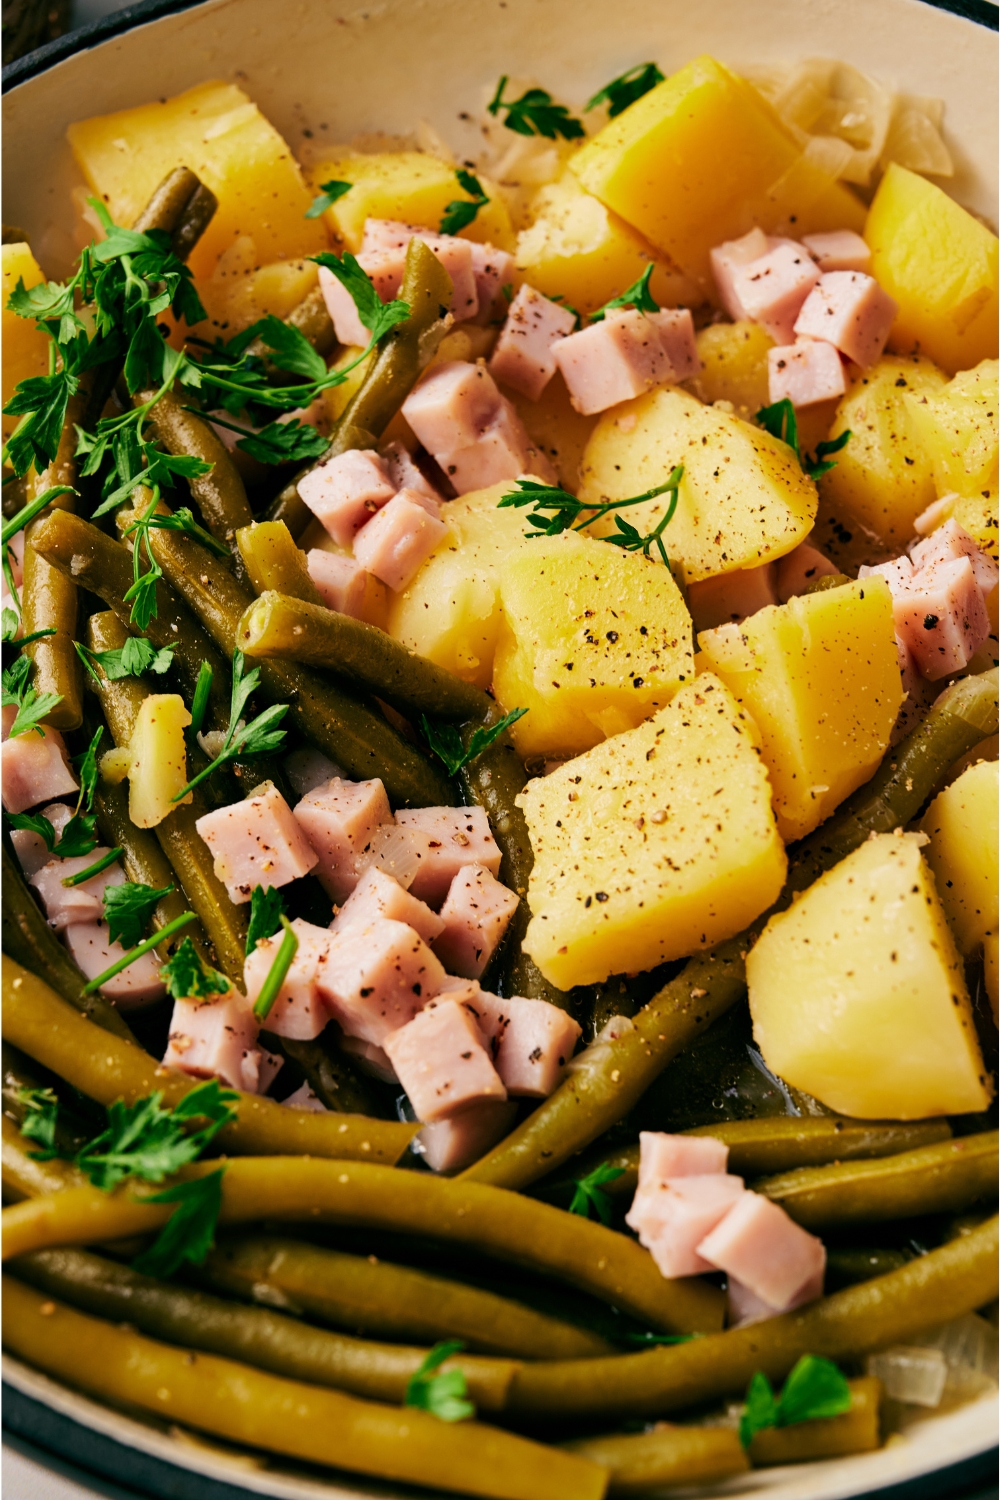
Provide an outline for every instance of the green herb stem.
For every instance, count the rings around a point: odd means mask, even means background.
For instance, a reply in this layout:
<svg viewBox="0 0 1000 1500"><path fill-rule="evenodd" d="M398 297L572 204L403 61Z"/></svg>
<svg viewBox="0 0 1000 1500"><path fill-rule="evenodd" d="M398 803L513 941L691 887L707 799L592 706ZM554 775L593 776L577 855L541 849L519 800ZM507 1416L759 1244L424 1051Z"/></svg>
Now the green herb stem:
<svg viewBox="0 0 1000 1500"><path fill-rule="evenodd" d="M61 884L68 888L78 886L102 872L117 861L120 855L124 852L122 847L117 847L110 850L88 867L74 875L62 879Z"/></svg>
<svg viewBox="0 0 1000 1500"><path fill-rule="evenodd" d="M141 943L124 955L101 974L88 982L83 989L84 994L93 993L139 958L172 936L197 918L195 912L186 912L168 923L155 934Z"/></svg>
<svg viewBox="0 0 1000 1500"><path fill-rule="evenodd" d="M254 1017L262 1024L267 1018L278 996L298 949L298 939L287 918L283 914L280 921L284 929L282 940L253 1008Z"/></svg>

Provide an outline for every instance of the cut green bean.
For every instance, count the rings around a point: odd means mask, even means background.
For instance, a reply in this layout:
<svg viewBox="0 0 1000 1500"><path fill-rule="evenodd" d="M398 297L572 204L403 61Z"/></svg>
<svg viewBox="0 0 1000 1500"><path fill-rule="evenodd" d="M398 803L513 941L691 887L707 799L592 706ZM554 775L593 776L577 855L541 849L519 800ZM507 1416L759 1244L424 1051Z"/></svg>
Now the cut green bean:
<svg viewBox="0 0 1000 1500"><path fill-rule="evenodd" d="M327 309L321 288L317 285L284 319L285 324L299 331L318 353L325 357L333 352L337 342L334 326ZM260 358L269 376L277 377L283 385L288 382L287 373L278 370L271 358L272 350L258 337L247 346L247 354Z"/></svg>
<svg viewBox="0 0 1000 1500"><path fill-rule="evenodd" d="M2 1132L2 1180L5 1197L18 1200L54 1193L84 1185L86 1180L83 1174L68 1162L57 1158L46 1161L37 1160L37 1143L23 1136L15 1123L5 1113L0 1121Z"/></svg>
<svg viewBox="0 0 1000 1500"><path fill-rule="evenodd" d="M906 1265L913 1257L913 1253L897 1249L873 1248L827 1248L827 1281L829 1290L870 1280Z"/></svg>
<svg viewBox="0 0 1000 1500"><path fill-rule="evenodd" d="M258 596L270 590L317 605L322 605L323 598L309 574L304 553L298 547L284 522L264 521L239 529L236 539L250 583Z"/></svg>
<svg viewBox="0 0 1000 1500"><path fill-rule="evenodd" d="M881 1444L879 1420L882 1384L871 1376L849 1381L851 1409L837 1417L807 1420L779 1428L769 1428L757 1432L752 1439L748 1451L754 1466L804 1462L876 1450Z"/></svg>
<svg viewBox="0 0 1000 1500"><path fill-rule="evenodd" d="M735 1429L726 1427L680 1427L661 1424L651 1431L632 1435L612 1434L575 1440L562 1445L566 1450L590 1459L610 1472L609 1495L641 1495L668 1486L708 1484L747 1471L750 1465Z"/></svg>
<svg viewBox="0 0 1000 1500"><path fill-rule="evenodd" d="M167 391L150 409L147 419L155 436L168 453L179 455L192 455L211 465L211 471L188 480L192 497L198 506L204 525L218 540L235 547L235 536L238 529L250 524L252 516L243 481L228 450L206 420L190 409L183 396ZM146 389L133 395L133 404L138 407L147 404L157 393Z"/></svg>

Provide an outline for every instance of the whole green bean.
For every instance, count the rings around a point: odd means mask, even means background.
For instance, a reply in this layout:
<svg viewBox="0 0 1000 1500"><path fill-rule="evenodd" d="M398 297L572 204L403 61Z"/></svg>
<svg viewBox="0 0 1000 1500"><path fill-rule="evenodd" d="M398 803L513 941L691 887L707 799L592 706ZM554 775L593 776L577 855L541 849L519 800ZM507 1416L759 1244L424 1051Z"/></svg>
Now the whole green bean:
<svg viewBox="0 0 1000 1500"><path fill-rule="evenodd" d="M23 1136L15 1123L5 1113L0 1121L2 1133L2 1180L5 1197L17 1200L54 1193L83 1185L86 1180L83 1174L68 1162L58 1158L40 1162L35 1154L38 1149L37 1143Z"/></svg>
<svg viewBox="0 0 1000 1500"><path fill-rule="evenodd" d="M379 1116L382 1112L377 1106L368 1080L356 1069L346 1054L321 1036L309 1041L278 1036L265 1030L262 1035L270 1049L288 1058L300 1068L313 1091L326 1108L345 1113Z"/></svg>
<svg viewBox="0 0 1000 1500"><path fill-rule="evenodd" d="M422 1348L377 1344L317 1329L273 1309L242 1306L184 1286L168 1284L101 1257L71 1248L38 1252L18 1259L10 1268L19 1279L82 1310L118 1322L127 1321L142 1332L165 1341L230 1357L294 1379L353 1392L373 1400L403 1403L408 1382L429 1350ZM515 1361L464 1355L446 1361L441 1370L460 1370L465 1374L473 1404L486 1411L502 1411L517 1366Z"/></svg>
<svg viewBox="0 0 1000 1500"><path fill-rule="evenodd" d="M164 1068L134 1043L95 1032L88 1021L65 1004L48 986L4 955L2 972L3 1020L10 1042L92 1099L106 1106L123 1097L129 1104L159 1089L169 1107L185 1097L199 1080ZM406 1150L418 1127L352 1115L291 1110L268 1098L240 1093L236 1105L237 1119L218 1136L221 1148L235 1152L309 1153L321 1157L351 1158L357 1155L369 1161L394 1163Z"/></svg>
<svg viewBox="0 0 1000 1500"><path fill-rule="evenodd" d="M949 1140L873 1161L836 1162L827 1166L805 1167L776 1176L760 1178L751 1184L752 1188L778 1203L797 1223L813 1230L828 1226L881 1221L965 1209L996 1187L998 1162L998 1133L994 1131Z"/></svg>
<svg viewBox="0 0 1000 1500"><path fill-rule="evenodd" d="M571 1359L613 1352L601 1337L489 1291L370 1257L352 1255L273 1235L226 1236L207 1257L199 1275L210 1285L244 1298L280 1306L287 1304L322 1322L379 1336L432 1341L457 1338L476 1351L535 1359Z"/></svg>
<svg viewBox="0 0 1000 1500"><path fill-rule="evenodd" d="M264 521L238 529L236 540L249 581L257 595L272 590L319 605L323 603L322 596L309 575L305 554L296 544L284 522Z"/></svg>
<svg viewBox="0 0 1000 1500"><path fill-rule="evenodd" d="M920 1256L899 1269L840 1291L807 1306L749 1326L611 1359L523 1365L516 1378L508 1406L531 1421L555 1417L653 1417L732 1393L742 1393L758 1369L773 1381L783 1379L802 1355L811 1354L832 1359L859 1358L871 1351L907 1340L927 1328L974 1310L997 1295L998 1220L995 1216L972 1233ZM8 1212L22 1212L24 1204Z"/></svg>
<svg viewBox="0 0 1000 1500"><path fill-rule="evenodd" d="M750 1465L735 1429L726 1427L682 1427L660 1423L654 1430L632 1435L612 1434L575 1440L561 1445L565 1450L590 1459L610 1471L609 1495L637 1495L668 1486L708 1484L748 1470Z"/></svg>
<svg viewBox="0 0 1000 1500"><path fill-rule="evenodd" d="M697 954L635 1017L615 1041L598 1040L574 1059L573 1068L556 1090L514 1132L463 1174L465 1179L521 1188L556 1168L624 1116L668 1062L745 993L745 955L770 915L867 839L871 831L884 832L909 822L921 807L940 770L997 725L997 670L990 672L962 680L945 689L920 725L891 752L893 758L815 833L792 850L788 879L780 900L747 931L704 954Z"/></svg>
<svg viewBox="0 0 1000 1500"><path fill-rule="evenodd" d="M904 1266L913 1257L913 1253L897 1249L875 1248L827 1248L827 1280L831 1290L868 1280Z"/></svg>
<svg viewBox="0 0 1000 1500"><path fill-rule="evenodd" d="M283 320L286 325L299 331L323 358L332 353L337 343L334 326L327 309L321 288L317 285L307 295ZM256 338L247 347L246 353L261 359L269 376L277 376L283 384L287 382L287 373L279 371L270 358L271 352L260 338Z"/></svg>
<svg viewBox="0 0 1000 1500"><path fill-rule="evenodd" d="M147 420L157 440L170 454L194 456L212 465L209 473L189 479L188 484L205 526L219 540L235 547L235 534L239 528L250 524L252 516L243 481L228 450L206 420L187 407L184 396L166 391L149 411ZM133 396L134 406L142 406L155 397L155 390L143 390Z"/></svg>
<svg viewBox="0 0 1000 1500"><path fill-rule="evenodd" d="M502 1500L603 1500L607 1472L581 1458L475 1422L444 1423L428 1411L375 1404L336 1391L277 1376L219 1356L192 1353L76 1311L11 1277L4 1277L5 1341L11 1352L55 1378L116 1405L138 1407L165 1419L242 1444L337 1468Z"/></svg>
<svg viewBox="0 0 1000 1500"><path fill-rule="evenodd" d="M848 1381L851 1397L851 1409L837 1417L806 1420L786 1427L764 1429L754 1434L749 1447L749 1456L755 1466L802 1462L876 1450L881 1443L879 1415L882 1384L872 1376Z"/></svg>

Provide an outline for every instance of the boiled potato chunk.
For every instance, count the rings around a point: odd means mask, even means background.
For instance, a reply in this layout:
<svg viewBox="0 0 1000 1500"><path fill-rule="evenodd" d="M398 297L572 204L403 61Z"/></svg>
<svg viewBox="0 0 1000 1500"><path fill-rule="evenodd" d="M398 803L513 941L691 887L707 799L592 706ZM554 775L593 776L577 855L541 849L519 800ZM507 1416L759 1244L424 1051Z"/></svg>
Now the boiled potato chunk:
<svg viewBox="0 0 1000 1500"><path fill-rule="evenodd" d="M710 57L702 55L665 80L614 119L573 157L571 166L582 185L700 283L705 293L714 294L709 264L710 248L740 235L755 223L770 231L794 225L795 234L846 227L861 231L865 210L850 190L829 180L803 160L801 148L757 90Z"/></svg>
<svg viewBox="0 0 1000 1500"><path fill-rule="evenodd" d="M921 352L950 373L969 368L998 354L998 238L935 184L895 163L889 165L871 204L864 233L872 252L871 273L900 306L890 337L890 348L902 353Z"/></svg>
<svg viewBox="0 0 1000 1500"><path fill-rule="evenodd" d="M982 496L984 489L996 490L1000 444L998 425L998 369L998 360L986 360L971 370L959 372L947 385L907 397L909 414L925 457L930 463L938 495Z"/></svg>
<svg viewBox="0 0 1000 1500"><path fill-rule="evenodd" d="M998 765L985 760L968 768L932 802L920 825L930 840L924 853L934 875L941 901L960 951L967 956L982 944L987 933L998 929L998 815Z"/></svg>
<svg viewBox="0 0 1000 1500"><path fill-rule="evenodd" d="M838 1113L865 1118L911 1119L983 1110L992 1096L977 1039L963 968L929 869L920 853L920 836L875 835L817 881L790 909L773 917L748 957L747 972L754 1035L769 1068L794 1087L807 1092Z"/></svg>
<svg viewBox="0 0 1000 1500"><path fill-rule="evenodd" d="M242 235L222 254L211 277L199 284L199 292L211 323L227 337L232 337L269 313L283 319L311 292L318 282L318 267L311 261L302 259L279 261L266 265L258 265L255 242L249 235Z"/></svg>
<svg viewBox="0 0 1000 1500"><path fill-rule="evenodd" d="M989 999L995 1024L1000 1023L1000 943L997 931L986 935L984 939L984 977L987 994Z"/></svg>
<svg viewBox="0 0 1000 1500"><path fill-rule="evenodd" d="M633 728L665 705L683 683L694 677L691 619L677 584L663 564L575 533L566 534L538 540L508 556L500 571L500 597L503 615L494 664L493 691L504 710L525 706L530 711L510 728L510 735L520 755L574 756L610 735Z"/></svg>
<svg viewBox="0 0 1000 1500"><path fill-rule="evenodd" d="M677 508L663 535L672 566L680 568L685 584L734 570L758 567L791 551L811 531L817 508L817 491L786 444L731 414L702 404L690 394L675 388L658 388L602 415L587 446L583 459L580 498L591 503L639 495L665 482L675 464L685 465ZM668 497L662 495L626 511L627 519L644 534L652 530L663 515ZM613 517L607 517L593 529L604 536L615 529Z"/></svg>
<svg viewBox="0 0 1000 1500"><path fill-rule="evenodd" d="M154 828L179 805L193 801L189 792L178 804L172 800L187 782L187 749L183 732L191 722L191 716L179 694L152 694L142 701L129 744L129 816L138 828Z"/></svg>
<svg viewBox="0 0 1000 1500"><path fill-rule="evenodd" d="M45 279L27 243L18 242L2 245L2 312L0 316L0 339L2 343L2 405L6 406L13 395L16 385L24 379L47 374L49 341L46 335L38 331L33 318L22 318L6 306L21 279L28 290ZM2 416L2 435L5 442L22 418L15 416Z"/></svg>
<svg viewBox="0 0 1000 1500"><path fill-rule="evenodd" d="M890 590L881 578L873 577L841 587L793 598L785 605L764 607L738 625L727 625L700 633L698 666L718 676L752 717L760 732L762 758L770 776L779 831L786 843L802 837L823 822L846 797L873 774L886 748L904 696L900 682Z"/></svg>
<svg viewBox="0 0 1000 1500"><path fill-rule="evenodd" d="M555 465L559 484L575 494L578 488L582 461L586 446L598 420L596 416L579 414L571 404L568 391L562 379L551 379L535 401L505 385L504 394L511 400L523 422L531 443Z"/></svg>
<svg viewBox="0 0 1000 1500"><path fill-rule="evenodd" d="M695 394L708 405L720 400L731 402L737 416L747 420L754 418L758 410L769 403L768 352L775 343L759 324L747 321L710 324L698 332L696 342L702 370L689 382Z"/></svg>
<svg viewBox="0 0 1000 1500"><path fill-rule="evenodd" d="M364 154L347 152L322 162L308 172L313 192L319 194L323 181L351 182L352 186L323 216L332 231L353 254L360 250L366 218L396 220L438 231L448 203L469 198L456 179L454 166L424 152L408 152ZM466 238L510 250L514 243L509 214L496 188L487 180L479 179L490 201L480 209L472 223L460 233Z"/></svg>
<svg viewBox="0 0 1000 1500"><path fill-rule="evenodd" d="M619 735L529 784L517 800L525 813L535 859L527 893L532 916L523 946L548 980L561 988L602 981L613 973L641 971L709 947L741 930L775 899L785 879L786 856L774 822L767 776L759 756L755 726L721 682L708 674L681 688L668 706L639 727Z"/></svg>

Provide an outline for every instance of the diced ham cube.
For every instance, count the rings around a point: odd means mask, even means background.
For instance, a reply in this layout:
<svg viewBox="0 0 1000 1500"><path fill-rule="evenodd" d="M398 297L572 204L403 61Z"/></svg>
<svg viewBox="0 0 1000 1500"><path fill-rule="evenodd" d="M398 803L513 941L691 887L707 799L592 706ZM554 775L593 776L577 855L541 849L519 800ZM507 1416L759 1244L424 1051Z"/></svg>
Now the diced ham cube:
<svg viewBox="0 0 1000 1500"><path fill-rule="evenodd" d="M378 867L372 866L365 871L331 924L331 931L340 932L352 925L367 926L380 916L406 924L415 930L425 942L432 943L445 930L445 921L425 904L403 888L398 882Z"/></svg>
<svg viewBox="0 0 1000 1500"><path fill-rule="evenodd" d="M405 447L400 442L392 442L384 447L381 452L381 457L391 480L397 491L404 490L416 491L428 499L441 503L442 497L430 483Z"/></svg>
<svg viewBox="0 0 1000 1500"><path fill-rule="evenodd" d="M555 471L546 456L531 443L520 417L513 406L506 398L502 398L501 410L473 445L435 455L459 496L506 481L511 481L528 472L548 483L555 481Z"/></svg>
<svg viewBox="0 0 1000 1500"><path fill-rule="evenodd" d="M701 361L698 355L693 318L689 308L664 309L646 315L658 329L661 343L671 368L670 381L679 382L696 375L701 370Z"/></svg>
<svg viewBox="0 0 1000 1500"><path fill-rule="evenodd" d="M383 460L372 450L350 450L335 457L306 474L299 482L299 495L339 546L350 547L357 532L396 494L396 487L390 478Z"/></svg>
<svg viewBox="0 0 1000 1500"><path fill-rule="evenodd" d="M506 1135L512 1127L517 1114L516 1103L491 1100L471 1106L448 1119L424 1125L414 1141L412 1149L420 1153L431 1170L440 1173L459 1171L470 1165Z"/></svg>
<svg viewBox="0 0 1000 1500"><path fill-rule="evenodd" d="M778 568L776 563L767 563L756 568L739 570L692 582L688 587L689 605L696 631L706 630L729 624L737 624L760 609L778 602Z"/></svg>
<svg viewBox="0 0 1000 1500"><path fill-rule="evenodd" d="M481 990L475 997L461 1002L475 1019L488 1046L495 1066L509 1095L541 1098L553 1093L581 1033L580 1025L562 1009L545 1001L515 996L504 999ZM449 991L446 998L460 1000L456 991Z"/></svg>
<svg viewBox="0 0 1000 1500"><path fill-rule="evenodd" d="M202 1078L217 1077L230 1087L255 1093L260 1076L256 1042L259 1028L252 1010L252 1002L233 988L225 994L203 999L181 999L175 1001L169 1031L168 1045L162 1064Z"/></svg>
<svg viewBox="0 0 1000 1500"><path fill-rule="evenodd" d="M894 600L910 587L915 570L908 556L903 555L895 559L872 566L862 565L859 569L858 578L863 579L874 574L885 578Z"/></svg>
<svg viewBox="0 0 1000 1500"><path fill-rule="evenodd" d="M802 242L823 273L837 271L854 271L866 273L870 266L871 252L864 239L854 231L845 229L803 236Z"/></svg>
<svg viewBox="0 0 1000 1500"><path fill-rule="evenodd" d="M196 821L197 831L212 851L215 875L226 885L231 901L238 904L250 901L254 885L278 888L308 873L317 863L318 858L281 793L270 783L266 783L254 796L209 812Z"/></svg>
<svg viewBox="0 0 1000 1500"><path fill-rule="evenodd" d="M782 1208L759 1193L745 1191L697 1247L697 1253L709 1264L725 1271L773 1308L785 1309L794 1304L795 1298L825 1270L826 1253L822 1242L795 1223Z"/></svg>
<svg viewBox="0 0 1000 1500"><path fill-rule="evenodd" d="M649 316L634 308L609 312L604 319L555 343L552 347L553 356L565 380L573 407L583 415L594 414L644 393L655 385L679 379L664 343L657 315Z"/></svg>
<svg viewBox="0 0 1000 1500"><path fill-rule="evenodd" d="M727 1324L731 1327L743 1327L797 1308L817 1299L823 1295L824 1283L824 1271L820 1270L785 1306L774 1306L758 1296L734 1277L728 1277L727 1294Z"/></svg>
<svg viewBox="0 0 1000 1500"><path fill-rule="evenodd" d="M897 312L897 304L872 277L856 271L836 271L823 274L802 305L794 324L794 336L824 340L834 345L844 356L866 369L880 358ZM791 336L778 342L792 343Z"/></svg>
<svg viewBox="0 0 1000 1500"><path fill-rule="evenodd" d="M723 243L713 249L710 254L711 265L721 305L734 321L746 320L749 316L739 299L734 284L734 274L737 268L757 260L766 254L769 248L768 238L760 228L754 228L739 239Z"/></svg>
<svg viewBox="0 0 1000 1500"><path fill-rule="evenodd" d="M2 786L0 792L4 808L11 813L20 813L39 804L78 790L78 781L70 768L62 736L56 731L45 727L39 732L35 729L5 740L0 748L0 765L2 769Z"/></svg>
<svg viewBox="0 0 1000 1500"><path fill-rule="evenodd" d="M807 542L803 542L777 562L777 592L779 601L783 604L803 593L806 587L816 579L837 574L838 568L817 549Z"/></svg>
<svg viewBox="0 0 1000 1500"><path fill-rule="evenodd" d="M801 340L796 343L768 349L769 399L772 404L788 398L797 409L844 395L846 388L843 363L839 353L832 343L819 340Z"/></svg>
<svg viewBox="0 0 1000 1500"><path fill-rule="evenodd" d="M442 982L439 994L464 1003L471 1002L474 1007L478 1006L480 999L484 994L477 980L471 980L448 974ZM477 1015L478 1021L483 1019Z"/></svg>
<svg viewBox="0 0 1000 1500"><path fill-rule="evenodd" d="M306 555L307 569L326 606L330 609L355 618L362 618L367 592L369 575L355 558L318 549L310 549Z"/></svg>
<svg viewBox="0 0 1000 1500"><path fill-rule="evenodd" d="M10 838L22 870L26 877L31 877L54 857L40 835L28 829L10 829ZM73 816L73 809L65 803L53 803L43 808L41 814L51 825L57 837L57 844L65 826Z"/></svg>
<svg viewBox="0 0 1000 1500"><path fill-rule="evenodd" d="M443 929L433 944L434 950L448 971L458 976L479 979L503 937L520 899L483 867L472 865L460 870L453 879L439 914Z"/></svg>
<svg viewBox="0 0 1000 1500"><path fill-rule="evenodd" d="M503 398L491 376L483 366L459 361L449 361L434 367L402 404L402 414L423 446L436 457L440 454L459 451L475 443L501 411Z"/></svg>
<svg viewBox="0 0 1000 1500"><path fill-rule="evenodd" d="M374 251L405 250L411 238L422 233L422 226L409 224L403 221L380 219L370 217L365 220L362 241L359 254L367 254Z"/></svg>
<svg viewBox="0 0 1000 1500"><path fill-rule="evenodd" d="M354 1036L343 1035L340 1040L341 1050L354 1058L363 1071L385 1083L396 1085L400 1083L387 1054L383 1048Z"/></svg>
<svg viewBox="0 0 1000 1500"><path fill-rule="evenodd" d="M293 814L318 857L316 873L328 895L338 904L344 902L358 882L357 860L380 825L393 821L383 783L378 778L356 782L335 777L305 795L295 806Z"/></svg>
<svg viewBox="0 0 1000 1500"><path fill-rule="evenodd" d="M409 889L421 865L423 849L420 837L412 830L400 827L395 822L380 825L355 861L358 878L368 869L377 869L391 878L405 890Z"/></svg>
<svg viewBox="0 0 1000 1500"><path fill-rule="evenodd" d="M422 564L448 533L446 524L428 508L438 504L419 492L403 490L396 494L354 537L354 556L360 565L396 592L406 588Z"/></svg>
<svg viewBox="0 0 1000 1500"><path fill-rule="evenodd" d="M341 778L343 774L340 768L325 755L312 747L292 751L285 759L284 767L288 780L300 798L334 778Z"/></svg>
<svg viewBox="0 0 1000 1500"><path fill-rule="evenodd" d="M241 1086L245 1092L266 1095L271 1084L284 1065L284 1059L264 1048L258 1046L247 1053L242 1066L243 1082Z"/></svg>
<svg viewBox="0 0 1000 1500"><path fill-rule="evenodd" d="M479 324L487 323L503 287L511 284L514 274L514 260L512 255L489 244L470 242L473 272L479 305L478 311L473 321Z"/></svg>
<svg viewBox="0 0 1000 1500"><path fill-rule="evenodd" d="M490 375L536 401L556 371L556 363L552 353L553 342L573 332L576 320L573 313L524 284L512 301L489 363Z"/></svg>
<svg viewBox="0 0 1000 1500"><path fill-rule="evenodd" d="M778 345L791 345L798 330L796 320L813 289L820 280L820 272L806 250L793 242L784 241L776 244L757 259L735 266L732 273L733 291L746 316L759 323ZM829 334L816 334L817 337L829 338Z"/></svg>
<svg viewBox="0 0 1000 1500"><path fill-rule="evenodd" d="M396 819L398 826L412 830L421 840L421 865L410 886L411 893L435 909L441 906L457 873L470 865L484 866L492 875L499 875L501 852L492 835L485 809L476 806L458 808L446 807L430 807L399 810Z"/></svg>
<svg viewBox="0 0 1000 1500"><path fill-rule="evenodd" d="M329 931L297 918L290 924L298 940L298 948L283 984L266 1020L267 1029L277 1035L297 1040L312 1040L323 1031L331 1017L318 985L327 962L332 939ZM282 934L260 940L244 962L244 981L248 1001L252 1008L259 995L280 947Z"/></svg>
<svg viewBox="0 0 1000 1500"><path fill-rule="evenodd" d="M285 1107L310 1112L329 1112L313 1091L308 1082L303 1082L300 1087L281 1101Z"/></svg>
<svg viewBox="0 0 1000 1500"><path fill-rule="evenodd" d="M384 1038L383 1045L408 1096L417 1118L424 1123L432 1123L449 1117L475 1103L506 1099L506 1090L483 1044L477 1024L461 1004L444 999L440 1004L425 1009L408 1023Z"/></svg>
<svg viewBox="0 0 1000 1500"><path fill-rule="evenodd" d="M159 977L160 961L155 952L147 952L100 987L100 992L122 1010L137 1008L160 999L167 992ZM69 926L64 929L63 938L75 963L88 980L96 978L124 956L126 951L119 942L110 942L107 925L89 922Z"/></svg>
<svg viewBox="0 0 1000 1500"><path fill-rule="evenodd" d="M394 221L382 221L393 225L388 231L365 231L368 248L364 245L357 258L359 264L370 278L381 300L386 303L398 294L404 276L407 246L411 238L418 238L427 244L448 273L453 285L449 308L457 322L475 317L479 309L479 303L470 242L452 236L432 234L423 229L414 232L410 226L396 225ZM319 280L322 293L339 341L351 345L366 345L370 336L361 321L353 298L329 269L321 266Z"/></svg>
<svg viewBox="0 0 1000 1500"><path fill-rule="evenodd" d="M997 562L982 551L971 536L954 519L949 519L911 549L910 558L915 570L932 569L936 564L964 557L970 561L977 583L984 595L988 596L997 585L999 573Z"/></svg>
<svg viewBox="0 0 1000 1500"><path fill-rule="evenodd" d="M439 961L411 926L380 917L366 927L352 925L331 935L329 958L319 979L320 991L346 1034L383 1047L387 1036L407 1024L438 991L445 974Z"/></svg>
<svg viewBox="0 0 1000 1500"><path fill-rule="evenodd" d="M964 556L915 571L907 589L894 598L893 612L897 631L911 651L922 674L931 681L936 681L964 668L978 649L989 637L991 628L987 608L970 559Z"/></svg>
<svg viewBox="0 0 1000 1500"><path fill-rule="evenodd" d="M639 1135L640 1147L639 1188L673 1178L726 1173L729 1147L711 1136L684 1135L643 1131Z"/></svg>
<svg viewBox="0 0 1000 1500"><path fill-rule="evenodd" d="M662 1275L670 1278L700 1274L715 1267L700 1251L704 1239L729 1213L745 1192L742 1179L728 1174L713 1173L670 1178L638 1189L625 1221L638 1235L640 1241L650 1252Z"/></svg>
<svg viewBox="0 0 1000 1500"><path fill-rule="evenodd" d="M73 924L100 922L103 917L103 896L106 887L124 884L126 876L119 864L115 863L79 885L66 887L62 881L80 873L111 851L106 847L97 847L90 854L65 859L51 858L29 878L29 882L39 893L50 925L58 931Z"/></svg>

